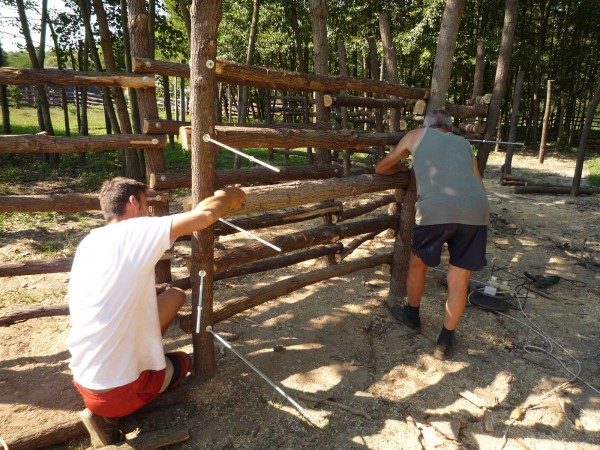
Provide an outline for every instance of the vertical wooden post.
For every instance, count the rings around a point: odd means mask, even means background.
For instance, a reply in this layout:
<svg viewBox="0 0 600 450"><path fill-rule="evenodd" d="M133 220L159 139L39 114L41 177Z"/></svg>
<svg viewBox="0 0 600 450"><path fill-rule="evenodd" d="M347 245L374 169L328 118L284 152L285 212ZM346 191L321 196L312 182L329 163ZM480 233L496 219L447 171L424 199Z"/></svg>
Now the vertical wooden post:
<svg viewBox="0 0 600 450"><path fill-rule="evenodd" d="M211 143L202 141L203 134L214 135L215 117L215 110L214 106L217 101L217 84L215 71L217 47L217 30L222 17L221 0L193 0L190 10L191 20L190 108L192 130L192 201L194 207L202 200L214 194L216 162L216 152ZM216 371L216 367L212 335L205 331L207 326L213 324L213 281L214 237L213 226L194 233L191 241L192 257L191 279L192 291L193 324L196 324L200 294L199 289L200 285L199 270L206 272L203 282L200 333L193 333L194 363L196 372L201 380L212 378Z"/></svg>
<svg viewBox="0 0 600 450"><path fill-rule="evenodd" d="M341 76L348 76L347 65L346 51L343 38L338 38L338 48L339 70ZM343 164L344 176L349 176L351 167L351 153L349 149L344 150ZM348 108L343 105L340 109L341 119L341 123L342 129L348 129ZM340 94L345 94L347 91L341 91Z"/></svg>
<svg viewBox="0 0 600 450"><path fill-rule="evenodd" d="M406 281L408 273L410 255L411 251L412 228L415 220L417 194L416 189L416 181L414 171L410 171L411 179L409 185L402 195L402 190L397 190L397 195L403 196L395 200L402 205L400 215L400 220L395 239L390 284L389 299L393 302L399 302L406 293Z"/></svg>
<svg viewBox="0 0 600 450"><path fill-rule="evenodd" d="M480 39L477 44L476 55L476 61L475 66L473 86L472 95L472 100L483 94L483 85L485 66L485 43Z"/></svg>
<svg viewBox="0 0 600 450"><path fill-rule="evenodd" d="M128 3L128 12L131 52L133 57L151 58L151 53L149 36L148 17L146 9L146 5L144 0L130 0ZM141 118L150 119L158 119L158 110L155 89L139 89L137 95L138 104ZM145 149L144 151L146 170L146 174L164 171L165 167L163 149ZM156 266L156 281L160 283L171 281L170 264L170 260L165 261L160 261ZM151 212L157 216L163 216L169 214L168 206L157 206L151 208Z"/></svg>
<svg viewBox="0 0 600 450"><path fill-rule="evenodd" d="M393 84L397 84L399 79L398 74L396 49L392 37L389 13L381 13L379 16L379 24L384 53L385 67L385 80ZM398 118L399 112L397 108L391 108L390 113L390 120L389 131L393 133L398 131L399 125Z"/></svg>
<svg viewBox="0 0 600 450"><path fill-rule="evenodd" d="M547 147L547 143L548 125L551 107L551 103L552 87L554 80L548 80L547 85L547 92L545 110L543 120L542 132L539 152L538 157L540 164L543 164Z"/></svg>
<svg viewBox="0 0 600 450"><path fill-rule="evenodd" d="M367 38L369 47L369 60L371 79L378 81L380 78L380 74L377 51L376 36L370 36ZM383 116L381 108L374 108L375 122L375 128L377 132L383 132L382 116ZM384 146L377 146L376 148L380 159L384 157ZM382 98L381 94L373 94L373 98Z"/></svg>

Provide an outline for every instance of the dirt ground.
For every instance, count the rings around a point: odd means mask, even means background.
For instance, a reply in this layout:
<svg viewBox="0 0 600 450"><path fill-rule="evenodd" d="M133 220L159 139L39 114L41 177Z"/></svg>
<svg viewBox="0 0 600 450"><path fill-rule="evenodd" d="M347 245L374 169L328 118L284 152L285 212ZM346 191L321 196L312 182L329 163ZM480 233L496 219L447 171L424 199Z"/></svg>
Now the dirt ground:
<svg viewBox="0 0 600 450"><path fill-rule="evenodd" d="M500 315L473 306L468 307L457 332L458 344L451 361L441 362L431 357L435 337L441 326L445 293L443 283L445 263L436 271L430 271L422 307L423 335L414 335L393 319L385 306L390 278L378 267L316 284L250 310L214 327L216 331L319 421L311 426L281 395L227 349L217 346L218 376L203 384L191 376L162 402L123 423L125 430L142 435L156 429L188 428L190 440L170 448L201 449L463 449L600 449L600 226L600 198L515 194L513 188L498 185L498 174L504 155L492 153L486 173L486 187L490 195L491 214L488 244L488 267L471 278L486 281L492 272L516 290L523 284L523 271L546 275L555 274L587 284L582 288L564 280L540 293L530 292L521 310L512 308ZM43 434L76 425L82 403L72 385L65 342L70 324L67 316L33 319L0 329L0 436L10 445L36 433ZM0 230L1 261L42 257L45 240L53 241L53 256L70 255L88 229L102 223L97 213L83 216L36 215L27 229L7 219ZM0 314L20 308L63 303L69 274L1 278ZM569 185L575 161L550 154L542 167L533 155L515 155L513 175ZM318 263L308 262L286 269L217 283L215 300L318 267ZM394 241L383 233L354 252L352 259L390 251ZM167 334L166 349L192 351L191 339L174 324ZM85 448L90 442L83 437L55 448ZM315 221L275 230L284 233L321 224ZM187 275L184 263L179 260L174 271L175 277ZM221 239L226 247L245 240L240 236ZM26 186L27 192L39 192L54 186ZM385 207L372 214L386 215ZM528 292L525 284L519 294Z"/></svg>

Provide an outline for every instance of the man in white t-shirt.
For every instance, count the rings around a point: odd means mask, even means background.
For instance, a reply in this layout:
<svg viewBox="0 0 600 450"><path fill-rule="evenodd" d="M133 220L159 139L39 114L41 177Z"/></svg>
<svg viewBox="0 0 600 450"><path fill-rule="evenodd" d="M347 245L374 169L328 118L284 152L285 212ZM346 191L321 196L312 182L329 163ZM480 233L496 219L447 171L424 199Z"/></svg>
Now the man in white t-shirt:
<svg viewBox="0 0 600 450"><path fill-rule="evenodd" d="M69 302L71 321L71 329L67 344L72 356L70 367L73 373L75 386L83 397L86 408L80 415L90 434L94 448L119 441L118 418L127 415L145 405L166 389L175 386L190 371L191 359L185 352L164 353L162 337L186 300L185 292L176 288L170 288L157 296L155 286L155 264L178 236L208 227L231 209L242 207L246 194L240 188L227 188L202 201L192 211L163 217L150 217L146 196L147 186L132 179L119 177L104 183L100 193L100 203L107 225L91 231L79 245L73 263L67 297Z"/></svg>

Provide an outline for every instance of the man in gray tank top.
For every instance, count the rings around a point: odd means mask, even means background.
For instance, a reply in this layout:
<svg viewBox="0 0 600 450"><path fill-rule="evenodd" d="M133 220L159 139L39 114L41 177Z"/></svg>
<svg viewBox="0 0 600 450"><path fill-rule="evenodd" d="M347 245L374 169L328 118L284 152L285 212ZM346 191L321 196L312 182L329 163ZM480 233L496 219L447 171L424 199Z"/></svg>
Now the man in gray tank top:
<svg viewBox="0 0 600 450"><path fill-rule="evenodd" d="M464 138L452 134L452 119L445 110L434 110L426 115L423 127L408 132L390 153L376 165L376 174L387 175L411 171L405 164L407 156L412 155L414 173L416 177L417 193L416 214L407 282L408 304L403 307L395 304L391 309L392 315L399 321L417 332L421 330L419 311L428 267L439 266L443 244L447 244L450 256L447 275L448 293L443 326L437 340L433 356L442 360L448 356L454 344L454 332L465 308L471 271L479 271L487 264L485 256L487 235L488 211L488 201L470 144Z"/></svg>

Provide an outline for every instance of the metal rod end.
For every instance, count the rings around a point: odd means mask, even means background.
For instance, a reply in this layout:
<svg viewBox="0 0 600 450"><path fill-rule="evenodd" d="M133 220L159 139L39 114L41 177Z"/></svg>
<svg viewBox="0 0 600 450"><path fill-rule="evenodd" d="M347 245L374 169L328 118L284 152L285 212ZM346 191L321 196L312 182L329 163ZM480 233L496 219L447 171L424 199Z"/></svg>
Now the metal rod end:
<svg viewBox="0 0 600 450"><path fill-rule="evenodd" d="M210 325L206 327L206 332L211 333L212 333L212 325L211 327Z"/></svg>
<svg viewBox="0 0 600 450"><path fill-rule="evenodd" d="M202 140L205 142L209 142L210 140L210 136L209 134L205 134L202 136Z"/></svg>
<svg viewBox="0 0 600 450"><path fill-rule="evenodd" d="M199 276L202 277L206 276L206 271L202 270L199 271Z"/></svg>

